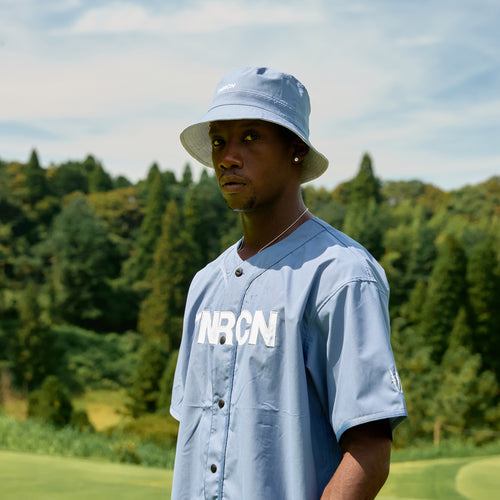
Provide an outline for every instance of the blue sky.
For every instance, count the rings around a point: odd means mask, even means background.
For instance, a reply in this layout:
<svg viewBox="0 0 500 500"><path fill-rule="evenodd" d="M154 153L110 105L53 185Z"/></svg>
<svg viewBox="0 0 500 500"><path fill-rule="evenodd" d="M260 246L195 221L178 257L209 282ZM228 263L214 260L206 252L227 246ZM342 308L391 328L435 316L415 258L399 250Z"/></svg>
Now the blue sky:
<svg viewBox="0 0 500 500"><path fill-rule="evenodd" d="M36 147L43 167L92 154L114 175L124 174L133 181L144 178L153 162L179 174L189 160L195 174L203 169L183 151L178 139L180 131L205 113L218 79L232 67L249 65L268 66L296 75L309 89L312 104L311 141L330 161L330 170L313 184L332 188L356 174L363 152L370 152L377 175L384 180L419 179L450 190L500 174L500 4L497 0L261 0L245 1L201 0L164 1L0 0L0 159L26 161L32 149Z"/></svg>

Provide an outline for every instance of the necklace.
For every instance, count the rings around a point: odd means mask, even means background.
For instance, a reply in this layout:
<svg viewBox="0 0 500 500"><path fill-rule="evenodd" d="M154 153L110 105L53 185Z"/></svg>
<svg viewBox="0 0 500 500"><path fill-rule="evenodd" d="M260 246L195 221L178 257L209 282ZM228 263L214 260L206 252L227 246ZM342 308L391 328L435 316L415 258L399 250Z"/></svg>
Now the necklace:
<svg viewBox="0 0 500 500"><path fill-rule="evenodd" d="M282 236L291 228L308 212L308 208L306 208L292 223L277 236L261 248L259 249L257 253L259 253L271 245L275 242Z"/></svg>

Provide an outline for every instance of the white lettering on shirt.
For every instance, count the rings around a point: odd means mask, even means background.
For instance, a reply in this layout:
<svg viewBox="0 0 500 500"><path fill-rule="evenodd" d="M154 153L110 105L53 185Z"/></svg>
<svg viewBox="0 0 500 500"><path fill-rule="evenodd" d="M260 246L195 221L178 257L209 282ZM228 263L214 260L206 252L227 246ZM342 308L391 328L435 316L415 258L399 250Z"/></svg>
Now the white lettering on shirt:
<svg viewBox="0 0 500 500"><path fill-rule="evenodd" d="M222 335L224 335L226 344L233 345L233 336L239 345L247 344L250 345L256 345L259 337L259 334L267 347L275 347L276 341L276 333L278 318L278 312L271 310L267 322L264 312L259 310L253 314L245 309L237 318L233 312L229 311L209 311L205 310L197 313L195 320L198 330L198 337L197 341L200 345L206 343L207 339L209 344L216 345Z"/></svg>

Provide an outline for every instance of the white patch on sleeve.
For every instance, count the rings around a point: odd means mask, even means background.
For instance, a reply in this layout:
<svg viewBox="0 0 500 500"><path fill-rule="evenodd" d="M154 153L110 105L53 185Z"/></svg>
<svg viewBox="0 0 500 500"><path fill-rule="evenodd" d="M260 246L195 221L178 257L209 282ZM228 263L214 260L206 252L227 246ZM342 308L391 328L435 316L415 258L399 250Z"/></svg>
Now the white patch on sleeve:
<svg viewBox="0 0 500 500"><path fill-rule="evenodd" d="M400 378L397 370L394 366L389 370L391 378L391 379L395 389L399 392L402 392L402 386Z"/></svg>

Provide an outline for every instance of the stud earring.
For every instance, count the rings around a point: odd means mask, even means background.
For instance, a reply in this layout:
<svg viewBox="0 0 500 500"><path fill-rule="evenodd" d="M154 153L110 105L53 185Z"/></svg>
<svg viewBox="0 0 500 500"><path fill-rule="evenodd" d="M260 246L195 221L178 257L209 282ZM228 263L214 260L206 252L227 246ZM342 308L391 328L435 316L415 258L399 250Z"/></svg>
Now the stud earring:
<svg viewBox="0 0 500 500"><path fill-rule="evenodd" d="M301 160L300 159L299 157L294 157L293 161L295 162L293 163L297 163Z"/></svg>

